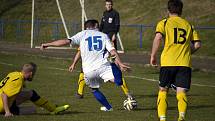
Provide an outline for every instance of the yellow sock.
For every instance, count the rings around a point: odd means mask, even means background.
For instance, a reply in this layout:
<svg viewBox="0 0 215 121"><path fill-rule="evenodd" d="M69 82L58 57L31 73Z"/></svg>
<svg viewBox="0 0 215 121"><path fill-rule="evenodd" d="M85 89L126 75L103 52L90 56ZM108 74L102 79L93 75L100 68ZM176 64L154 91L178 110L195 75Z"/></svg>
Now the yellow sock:
<svg viewBox="0 0 215 121"><path fill-rule="evenodd" d="M50 112L54 111L56 107L56 106L57 105L53 104L47 100L43 98L39 98L38 100L33 102L34 104L40 107L42 107Z"/></svg>
<svg viewBox="0 0 215 121"><path fill-rule="evenodd" d="M83 95L84 88L86 84L84 78L84 73L82 71L79 76L78 85L78 94Z"/></svg>
<svg viewBox="0 0 215 121"><path fill-rule="evenodd" d="M179 116L179 120L183 120L185 117L186 112L187 108L187 103L188 105L187 101L188 103L186 93L184 92L180 92L178 93L177 94L178 106Z"/></svg>
<svg viewBox="0 0 215 121"><path fill-rule="evenodd" d="M160 121L166 121L166 117L167 107L167 92L165 91L159 91L157 102L158 117L160 118Z"/></svg>
<svg viewBox="0 0 215 121"><path fill-rule="evenodd" d="M125 82L124 78L122 78L123 84L121 87L125 95L127 95L129 92L126 82Z"/></svg>

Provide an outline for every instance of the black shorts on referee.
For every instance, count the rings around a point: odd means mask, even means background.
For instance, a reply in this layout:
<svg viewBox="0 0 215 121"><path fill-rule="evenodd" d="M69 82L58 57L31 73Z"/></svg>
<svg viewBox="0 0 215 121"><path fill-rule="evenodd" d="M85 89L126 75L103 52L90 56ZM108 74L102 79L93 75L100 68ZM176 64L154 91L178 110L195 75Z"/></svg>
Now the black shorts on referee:
<svg viewBox="0 0 215 121"><path fill-rule="evenodd" d="M191 75L192 71L190 67L180 66L163 66L165 67L161 67L160 71L159 84L160 87L165 87L170 88L172 84L173 85L177 87L185 88L189 90L190 89L191 81Z"/></svg>
<svg viewBox="0 0 215 121"><path fill-rule="evenodd" d="M117 36L115 32L111 32L107 33L107 34L110 39L111 41L113 36L115 33L116 38ZM117 51L117 40L112 41L114 42L114 47Z"/></svg>

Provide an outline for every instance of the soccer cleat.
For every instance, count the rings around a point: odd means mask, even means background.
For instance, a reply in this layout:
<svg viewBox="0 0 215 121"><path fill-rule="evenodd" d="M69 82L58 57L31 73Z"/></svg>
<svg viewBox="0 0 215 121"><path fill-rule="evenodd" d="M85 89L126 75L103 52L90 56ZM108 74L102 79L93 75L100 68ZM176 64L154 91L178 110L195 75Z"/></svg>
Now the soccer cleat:
<svg viewBox="0 0 215 121"><path fill-rule="evenodd" d="M106 107L103 106L99 108L101 109L99 110L107 112L112 111L113 111L113 108L112 108L108 110Z"/></svg>
<svg viewBox="0 0 215 121"><path fill-rule="evenodd" d="M83 95L77 93L75 96L77 99L83 99Z"/></svg>
<svg viewBox="0 0 215 121"><path fill-rule="evenodd" d="M185 121L185 118L180 116L179 115L178 121Z"/></svg>
<svg viewBox="0 0 215 121"><path fill-rule="evenodd" d="M166 121L166 117L164 116L160 116L160 121Z"/></svg>
<svg viewBox="0 0 215 121"><path fill-rule="evenodd" d="M68 109L70 106L71 105L64 105L62 106L57 106L54 111L50 112L51 115L59 114L59 113L64 111Z"/></svg>
<svg viewBox="0 0 215 121"><path fill-rule="evenodd" d="M185 121L185 114L186 113L183 112L179 113L178 121Z"/></svg>
<svg viewBox="0 0 215 121"><path fill-rule="evenodd" d="M128 93L127 96L127 98L131 99L135 99L132 95Z"/></svg>

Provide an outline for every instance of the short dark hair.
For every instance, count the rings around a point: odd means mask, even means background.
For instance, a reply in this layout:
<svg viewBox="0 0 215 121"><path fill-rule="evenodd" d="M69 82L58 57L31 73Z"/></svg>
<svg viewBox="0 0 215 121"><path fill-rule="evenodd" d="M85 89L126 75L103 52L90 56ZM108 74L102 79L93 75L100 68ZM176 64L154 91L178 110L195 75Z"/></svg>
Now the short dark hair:
<svg viewBox="0 0 215 121"><path fill-rule="evenodd" d="M169 0L168 3L168 10L170 13L174 13L180 15L182 14L183 4L184 3L180 0Z"/></svg>
<svg viewBox="0 0 215 121"><path fill-rule="evenodd" d="M28 62L30 63L27 63L22 66L22 70L26 72L31 72L35 73L37 69L37 65L34 63L32 62Z"/></svg>
<svg viewBox="0 0 215 121"><path fill-rule="evenodd" d="M105 0L105 2L111 2L109 3L113 4L113 1L111 0Z"/></svg>
<svg viewBox="0 0 215 121"><path fill-rule="evenodd" d="M87 20L84 24L84 27L85 29L90 28L95 28L93 27L99 28L99 22L98 21L94 19L89 19L91 20Z"/></svg>

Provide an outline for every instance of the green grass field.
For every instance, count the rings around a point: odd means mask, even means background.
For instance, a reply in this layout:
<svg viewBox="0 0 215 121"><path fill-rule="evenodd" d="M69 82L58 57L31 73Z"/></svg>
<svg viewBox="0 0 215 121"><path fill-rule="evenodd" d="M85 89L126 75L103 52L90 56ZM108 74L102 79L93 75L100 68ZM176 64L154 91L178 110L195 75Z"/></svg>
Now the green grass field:
<svg viewBox="0 0 215 121"><path fill-rule="evenodd" d="M78 71L80 70L80 65L76 68L76 72L71 73L67 71L70 61L69 59L64 59L27 55L12 53L0 52L0 78L3 78L7 73L15 70L19 70L20 66L26 62L32 61L38 64L38 71L32 83L26 83L28 89L34 89L41 95L58 104L70 104L71 108L66 112L60 115L52 116L45 111L38 108L37 110L37 114L32 115L18 116L11 118L4 118L2 114L0 117L0 121L70 121L157 121L156 104L156 100L158 87L158 82L149 81L140 78L158 79L158 70L156 69L148 68L143 65L132 64L132 72L125 73L125 78L129 86L131 91L135 96L138 103L138 109L134 111L127 111L122 108L122 104L125 98L120 88L112 84L104 84L101 89L113 106L114 110L113 112L102 112L99 110L100 106L98 102L96 101L88 88L85 91L84 99L76 99L74 96L76 92L77 88ZM209 72L203 72L197 71L193 73L193 77L191 90L188 95L189 103L187 118L188 121L215 121L215 90L214 92L215 84L215 73ZM177 117L177 104L174 92L170 90L170 94L168 98L169 104L168 117L169 121L176 121ZM32 103L28 102L23 105L29 105Z"/></svg>

